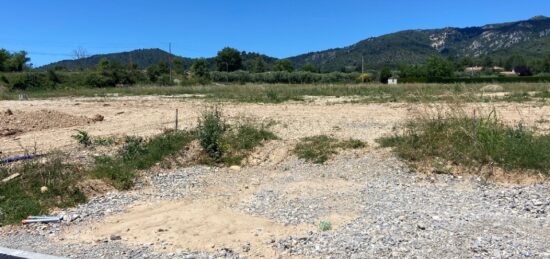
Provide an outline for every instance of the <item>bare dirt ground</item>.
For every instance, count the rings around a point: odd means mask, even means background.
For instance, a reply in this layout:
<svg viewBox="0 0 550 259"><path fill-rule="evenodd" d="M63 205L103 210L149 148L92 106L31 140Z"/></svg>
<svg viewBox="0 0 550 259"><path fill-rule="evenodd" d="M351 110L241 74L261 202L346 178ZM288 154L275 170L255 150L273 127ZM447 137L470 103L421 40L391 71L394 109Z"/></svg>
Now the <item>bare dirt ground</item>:
<svg viewBox="0 0 550 259"><path fill-rule="evenodd" d="M110 98L68 98L28 101L0 101L0 112L5 113L9 108L16 117L0 115L1 128L17 129L17 136L0 136L0 150L4 155L18 154L36 147L42 152L54 149L76 148L76 143L71 137L77 129L85 130L93 136L124 135L137 135L146 136L160 133L164 129L174 127L175 110L179 109L179 128L190 128L195 126L199 115L204 109L213 105L209 102L172 97L115 97ZM330 134L344 138L352 137L371 142L382 135L390 132L395 125L425 110L437 111L441 106L432 107L419 104L392 103L388 104L342 104L343 98L319 98L309 103L262 104L243 104L227 103L219 105L227 117L248 117L262 121L273 121L277 123L273 129L282 139L291 140L319 134ZM494 104L470 104L467 109L477 109L485 113L494 108L503 119L510 123L522 123L546 130L550 128L550 106L533 103L498 103ZM97 114L104 116L104 121L92 123L92 118ZM16 118L19 113L24 119L3 119L11 117Z"/></svg>
<svg viewBox="0 0 550 259"><path fill-rule="evenodd" d="M267 143L255 151L241 170L201 166L167 169L155 168L146 172L133 190L126 192L109 192L64 213L81 217L70 223L0 229L0 246L4 246L78 258L205 258L209 257L288 258L327 258L431 257L442 258L473 257L489 258L525 257L550 258L550 247L547 242L550 231L550 187L547 183L525 186L492 184L474 176L428 175L414 173L388 150L378 149L374 139L393 132L395 126L422 112L442 110L442 106L426 106L418 104L344 104L341 98L321 98L308 103L260 104L224 103L219 106L225 115L234 118L246 118L275 123L272 129L281 139ZM175 109L180 109L179 127L194 128L200 112L212 104L205 101L163 97L122 97L118 98L83 98L1 102L0 110L30 113L45 110L58 112L79 118L101 114L106 118L100 122L27 130L13 136L0 137L0 150L5 154L19 154L29 147L37 146L40 152L56 149L70 150L78 148L71 136L76 128L88 131L92 136L123 135L152 135L174 126ZM344 152L323 165L310 164L293 156L290 151L299 138L327 133L343 139L351 137L367 141L369 145L366 149ZM509 123L522 123L545 131L549 129L550 107L535 103L500 103L496 104L468 104L466 111L484 115L494 108L502 119ZM318 224L323 220L332 222L332 231L319 231Z"/></svg>

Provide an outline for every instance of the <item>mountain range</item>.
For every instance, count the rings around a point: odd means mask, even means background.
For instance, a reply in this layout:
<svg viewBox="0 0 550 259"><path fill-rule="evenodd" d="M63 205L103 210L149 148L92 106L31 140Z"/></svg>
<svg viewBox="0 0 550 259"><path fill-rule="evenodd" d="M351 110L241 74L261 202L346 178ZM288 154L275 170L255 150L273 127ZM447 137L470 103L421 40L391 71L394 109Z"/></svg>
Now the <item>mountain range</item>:
<svg viewBox="0 0 550 259"><path fill-rule="evenodd" d="M420 64L433 55L451 56L456 58L469 57L482 57L505 58L514 54L520 55L526 58L534 58L550 54L550 18L543 16L537 16L527 20L512 22L486 25L477 27L457 28L451 27L440 29L414 30L407 30L366 39L346 47L308 53L287 58L292 61L295 67L299 68L306 64L312 64L324 71L354 70L360 67L363 59L365 67L370 69L403 64ZM38 69L47 69L62 66L72 70L79 67L90 68L96 65L101 59L105 59L125 63L132 62L143 68L161 61L167 61L171 54L159 49L141 49L133 51L98 55L91 56L80 60L65 60L48 64ZM243 52L243 65L260 54ZM261 55L268 65L272 64L277 59L265 55ZM188 67L194 59L181 57L184 67ZM214 66L214 58L207 58L209 63ZM172 54L172 58L178 57Z"/></svg>

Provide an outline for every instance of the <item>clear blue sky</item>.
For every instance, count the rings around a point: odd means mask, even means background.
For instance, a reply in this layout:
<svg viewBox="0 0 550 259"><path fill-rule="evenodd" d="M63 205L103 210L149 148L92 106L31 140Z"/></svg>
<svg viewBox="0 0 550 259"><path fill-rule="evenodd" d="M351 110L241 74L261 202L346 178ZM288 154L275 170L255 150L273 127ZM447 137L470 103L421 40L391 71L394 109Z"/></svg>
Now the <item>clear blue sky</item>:
<svg viewBox="0 0 550 259"><path fill-rule="evenodd" d="M318 50L346 46L366 38L406 29L440 28L449 26L462 27L526 19L536 15L550 15L550 0L462 0L458 1L410 0L339 0L335 1L313 0L200 0L193 1L141 0L0 0L2 8L0 46L11 51L24 50L29 52L35 66L71 57L71 51L81 46L91 54L96 54L123 51L139 48L168 48L168 43L172 42L174 54L190 57L210 57L226 45L242 50L259 52L281 58Z"/></svg>

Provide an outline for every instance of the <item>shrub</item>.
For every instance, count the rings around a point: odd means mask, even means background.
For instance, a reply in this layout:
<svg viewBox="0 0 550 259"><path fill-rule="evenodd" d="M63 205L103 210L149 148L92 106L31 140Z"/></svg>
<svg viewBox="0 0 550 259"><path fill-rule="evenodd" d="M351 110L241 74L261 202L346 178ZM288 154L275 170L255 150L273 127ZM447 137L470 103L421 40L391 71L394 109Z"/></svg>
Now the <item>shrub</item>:
<svg viewBox="0 0 550 259"><path fill-rule="evenodd" d="M203 112L202 116L198 122L198 137L201 145L209 156L214 159L218 160L222 157L223 153L222 142L222 137L227 128L225 122L223 121L221 112L216 108Z"/></svg>

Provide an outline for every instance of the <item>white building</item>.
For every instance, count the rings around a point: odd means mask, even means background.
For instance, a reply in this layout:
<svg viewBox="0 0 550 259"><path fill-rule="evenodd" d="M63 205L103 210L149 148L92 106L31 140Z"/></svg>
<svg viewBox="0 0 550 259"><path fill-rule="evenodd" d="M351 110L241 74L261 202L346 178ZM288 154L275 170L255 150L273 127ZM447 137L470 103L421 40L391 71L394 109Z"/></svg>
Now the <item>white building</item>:
<svg viewBox="0 0 550 259"><path fill-rule="evenodd" d="M388 85L397 85L398 83L398 79L396 78L389 78L388 81Z"/></svg>

